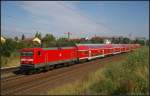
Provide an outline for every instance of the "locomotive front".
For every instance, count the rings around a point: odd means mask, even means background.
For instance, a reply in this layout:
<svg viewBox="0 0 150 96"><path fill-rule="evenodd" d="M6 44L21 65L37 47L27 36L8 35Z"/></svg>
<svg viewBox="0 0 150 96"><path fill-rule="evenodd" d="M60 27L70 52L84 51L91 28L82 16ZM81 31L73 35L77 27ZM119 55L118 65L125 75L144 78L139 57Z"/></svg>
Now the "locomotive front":
<svg viewBox="0 0 150 96"><path fill-rule="evenodd" d="M20 52L20 61L21 67L21 71L26 71L32 69L34 65L34 49L30 48L25 48L26 49L22 49Z"/></svg>

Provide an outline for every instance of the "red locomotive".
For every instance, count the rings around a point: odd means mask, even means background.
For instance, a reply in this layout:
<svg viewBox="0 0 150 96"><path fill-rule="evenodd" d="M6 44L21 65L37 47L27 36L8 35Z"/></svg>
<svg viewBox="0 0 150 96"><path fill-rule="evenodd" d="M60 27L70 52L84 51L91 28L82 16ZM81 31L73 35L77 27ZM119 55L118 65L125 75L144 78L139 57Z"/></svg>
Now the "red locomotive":
<svg viewBox="0 0 150 96"><path fill-rule="evenodd" d="M132 51L141 46L138 44L76 44L76 46L71 47L67 47L43 48L25 48L21 50L21 55L20 59L21 65L21 70L24 72L32 73L32 72L40 69L49 70L49 68L54 67L59 64L67 64L75 62L79 62L82 60L89 60L100 57L104 57L108 55L112 55L120 53Z"/></svg>

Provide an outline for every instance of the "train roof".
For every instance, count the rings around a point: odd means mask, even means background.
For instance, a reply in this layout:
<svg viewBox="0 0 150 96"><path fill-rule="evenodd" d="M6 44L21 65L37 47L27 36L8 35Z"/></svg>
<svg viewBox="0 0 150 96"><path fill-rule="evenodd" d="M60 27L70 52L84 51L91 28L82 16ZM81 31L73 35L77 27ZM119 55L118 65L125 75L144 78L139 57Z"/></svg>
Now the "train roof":
<svg viewBox="0 0 150 96"><path fill-rule="evenodd" d="M75 48L75 46L79 49L77 50L86 50L93 49L104 48L108 48L121 47L127 47L131 46L129 47L135 46L139 47L141 45L137 44L75 44L77 45L73 46L69 47L70 46L66 47L56 47L42 48L24 48L19 51L31 51L39 49L37 50L41 49L42 50L55 50L60 48L61 49L70 49Z"/></svg>
<svg viewBox="0 0 150 96"><path fill-rule="evenodd" d="M76 44L76 46L77 46L79 50L85 50L92 49L95 48L93 49L98 48L108 48L112 47L111 44Z"/></svg>
<svg viewBox="0 0 150 96"><path fill-rule="evenodd" d="M59 48L62 49L74 49L76 47L73 46L71 47L55 47L45 48L41 48L44 50L48 50L59 49Z"/></svg>
<svg viewBox="0 0 150 96"><path fill-rule="evenodd" d="M43 50L51 50L64 49L74 49L76 47L73 46L71 47L55 47L43 48L40 47L36 48L24 48L19 51L29 51L38 50L36 49L40 50L38 49Z"/></svg>
<svg viewBox="0 0 150 96"><path fill-rule="evenodd" d="M21 51L19 52L28 51L33 51L38 48L24 48L18 51Z"/></svg>
<svg viewBox="0 0 150 96"><path fill-rule="evenodd" d="M132 45L133 46L132 44L77 44L75 45L79 48L78 49L82 50L86 50L96 48L108 48L121 47L127 47Z"/></svg>

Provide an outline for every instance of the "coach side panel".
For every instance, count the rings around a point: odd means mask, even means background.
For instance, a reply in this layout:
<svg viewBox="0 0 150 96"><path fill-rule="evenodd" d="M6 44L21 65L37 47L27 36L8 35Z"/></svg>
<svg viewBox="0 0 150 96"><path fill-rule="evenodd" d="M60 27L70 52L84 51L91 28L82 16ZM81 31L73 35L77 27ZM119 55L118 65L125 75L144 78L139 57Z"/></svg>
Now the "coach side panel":
<svg viewBox="0 0 150 96"><path fill-rule="evenodd" d="M77 58L77 50L74 48L72 48L64 49L63 48L59 50L59 59L63 61L68 60L69 61L78 59Z"/></svg>

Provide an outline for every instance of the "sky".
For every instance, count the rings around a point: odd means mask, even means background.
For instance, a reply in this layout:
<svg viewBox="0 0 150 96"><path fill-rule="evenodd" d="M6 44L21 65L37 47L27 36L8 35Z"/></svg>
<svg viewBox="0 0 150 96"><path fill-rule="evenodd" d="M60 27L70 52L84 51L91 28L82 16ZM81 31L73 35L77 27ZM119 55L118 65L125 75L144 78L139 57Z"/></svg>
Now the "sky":
<svg viewBox="0 0 150 96"><path fill-rule="evenodd" d="M71 34L71 38L80 38L85 37L90 38L95 35L100 36L121 36L134 38L137 37L144 37L149 38L149 2L147 1L2 1L1 4L1 34L5 37L13 37L17 36L21 37L22 34L25 34L26 37L33 37L37 31L42 33L42 37L43 36L48 33L52 34L56 37L65 37L68 35L65 33L70 32Z"/></svg>

